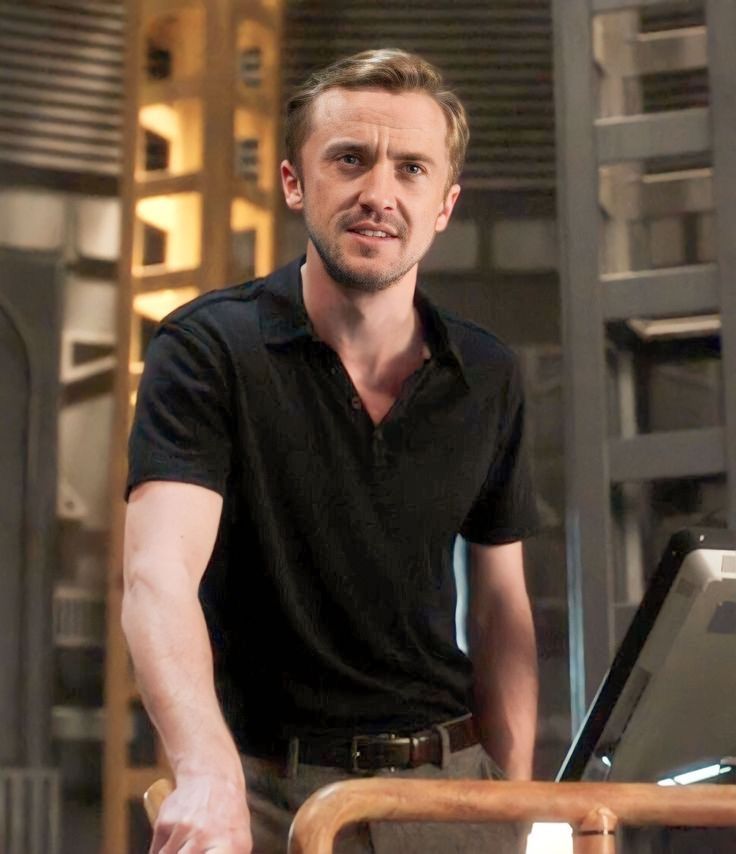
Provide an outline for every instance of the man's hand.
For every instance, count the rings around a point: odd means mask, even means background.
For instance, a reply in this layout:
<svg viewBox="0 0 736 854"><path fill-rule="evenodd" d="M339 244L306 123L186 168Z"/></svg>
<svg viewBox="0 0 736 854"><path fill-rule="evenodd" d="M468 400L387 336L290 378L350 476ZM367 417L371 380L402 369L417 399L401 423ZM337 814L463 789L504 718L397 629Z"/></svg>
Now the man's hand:
<svg viewBox="0 0 736 854"><path fill-rule="evenodd" d="M216 776L203 775L179 776L176 788L164 801L155 824L153 839L148 854L206 854L252 854L252 841L249 813L244 789L240 786Z"/></svg>

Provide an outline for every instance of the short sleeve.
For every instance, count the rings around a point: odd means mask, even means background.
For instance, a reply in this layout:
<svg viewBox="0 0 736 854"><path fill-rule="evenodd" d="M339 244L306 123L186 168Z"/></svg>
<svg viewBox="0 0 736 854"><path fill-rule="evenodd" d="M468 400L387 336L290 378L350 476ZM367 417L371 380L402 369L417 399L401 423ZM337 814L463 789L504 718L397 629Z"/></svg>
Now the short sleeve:
<svg viewBox="0 0 736 854"><path fill-rule="evenodd" d="M156 480L177 481L202 485L223 495L230 465L231 438L229 398L223 363L222 348L204 334L174 323L165 323L157 332L147 350L144 370L138 392L134 420L129 440L129 464L126 499L135 486L145 481Z"/></svg>
<svg viewBox="0 0 736 854"><path fill-rule="evenodd" d="M467 541L488 545L510 543L530 536L537 530L539 522L531 479L527 438L525 428L525 406L518 367L515 362L508 382L500 418L499 439L486 479L460 529L461 534Z"/></svg>

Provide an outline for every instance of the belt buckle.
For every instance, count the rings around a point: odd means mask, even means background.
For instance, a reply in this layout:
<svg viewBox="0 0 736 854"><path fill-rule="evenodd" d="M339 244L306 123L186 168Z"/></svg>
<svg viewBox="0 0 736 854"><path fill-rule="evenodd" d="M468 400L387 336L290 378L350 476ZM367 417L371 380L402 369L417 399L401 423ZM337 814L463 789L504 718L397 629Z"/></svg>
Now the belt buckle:
<svg viewBox="0 0 736 854"><path fill-rule="evenodd" d="M371 737L363 735L356 735L351 738L350 757L350 766L349 770L353 773L360 773L364 774L368 773L373 769L367 768L362 768L358 763L361 755L360 746L363 743L367 743L371 740Z"/></svg>
<svg viewBox="0 0 736 854"><path fill-rule="evenodd" d="M419 751L420 737L417 735L413 735L409 737L410 745L410 750L409 767L414 768L418 767L421 764L418 758Z"/></svg>
<svg viewBox="0 0 736 854"><path fill-rule="evenodd" d="M406 767L413 767L412 762L415 745L415 739L411 737L401 736L394 733L383 733L371 736L363 735L357 735L352 738L351 743L350 760L351 758L350 769L353 773L370 773L377 768L373 766L367 767L360 767L359 760L361 754L360 747L360 743L370 743L383 742L387 744L406 744L409 748L409 755ZM377 767L384 768L392 772L397 770L398 766L392 765L381 765Z"/></svg>

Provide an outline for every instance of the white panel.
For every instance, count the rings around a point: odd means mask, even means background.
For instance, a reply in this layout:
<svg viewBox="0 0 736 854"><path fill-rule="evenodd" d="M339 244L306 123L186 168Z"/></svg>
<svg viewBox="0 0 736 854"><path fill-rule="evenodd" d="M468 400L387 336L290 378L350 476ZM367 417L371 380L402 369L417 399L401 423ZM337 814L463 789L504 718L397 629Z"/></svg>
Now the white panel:
<svg viewBox="0 0 736 854"><path fill-rule="evenodd" d="M59 421L60 474L72 486L90 512L84 522L86 529L104 530L109 522L109 490L107 465L103 462L109 459L114 409L113 394L89 398L79 403L68 405L61 410Z"/></svg>
<svg viewBox="0 0 736 854"><path fill-rule="evenodd" d="M111 198L82 198L77 205L77 235L76 240L78 254L90 258L111 261L115 261L119 258L121 221L121 204L119 199Z"/></svg>
<svg viewBox="0 0 736 854"><path fill-rule="evenodd" d="M475 222L468 220L451 220L447 230L437 235L430 250L421 263L420 270L428 272L456 272L472 270L476 268L478 261L478 228Z"/></svg>
<svg viewBox="0 0 736 854"><path fill-rule="evenodd" d="M63 326L65 331L77 331L106 333L115 337L116 329L117 288L108 281L68 276L65 291L64 319Z"/></svg>
<svg viewBox="0 0 736 854"><path fill-rule="evenodd" d="M21 249L54 250L61 248L64 241L65 230L66 200L62 195L34 190L9 189L0 192L0 244Z"/></svg>
<svg viewBox="0 0 736 854"><path fill-rule="evenodd" d="M515 219L495 221L491 227L491 236L493 260L494 267L501 270L516 271L529 271L554 270L557 266L557 233L556 224L553 219Z"/></svg>

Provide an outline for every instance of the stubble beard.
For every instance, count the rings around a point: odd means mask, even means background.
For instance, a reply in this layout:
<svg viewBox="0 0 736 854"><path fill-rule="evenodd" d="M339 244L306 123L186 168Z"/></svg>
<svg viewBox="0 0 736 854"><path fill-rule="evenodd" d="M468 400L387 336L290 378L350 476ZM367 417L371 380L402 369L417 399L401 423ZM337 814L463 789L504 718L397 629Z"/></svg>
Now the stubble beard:
<svg viewBox="0 0 736 854"><path fill-rule="evenodd" d="M347 289L364 293L377 293L387 289L406 275L426 253L431 245L431 239L425 249L408 258L400 259L395 265L383 270L356 270L339 245L337 238L333 239L319 233L314 227L305 210L304 219L309 239L314 246L327 272L334 281ZM369 247L362 250L364 258L376 257L377 252ZM405 227L399 231L397 239L404 240L407 232ZM380 229L380 223L375 224L376 229Z"/></svg>

